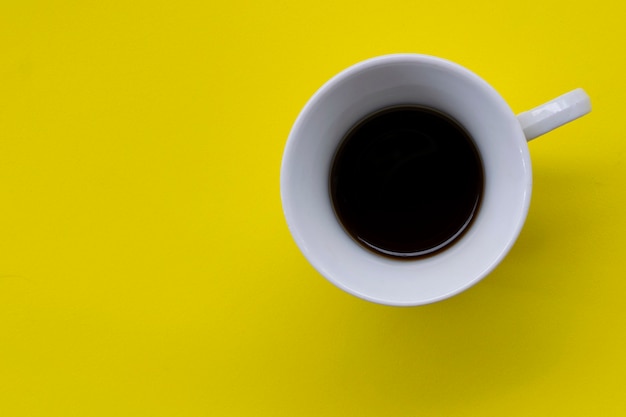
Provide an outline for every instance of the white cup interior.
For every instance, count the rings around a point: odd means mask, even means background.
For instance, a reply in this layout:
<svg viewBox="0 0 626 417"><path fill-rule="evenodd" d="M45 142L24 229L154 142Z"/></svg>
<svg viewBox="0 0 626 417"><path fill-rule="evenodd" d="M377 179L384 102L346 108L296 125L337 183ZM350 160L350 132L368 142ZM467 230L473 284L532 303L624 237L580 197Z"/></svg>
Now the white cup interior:
<svg viewBox="0 0 626 417"><path fill-rule="evenodd" d="M520 232L528 210L532 179L527 143L516 117L506 103L494 89L476 75L454 63L431 56L404 54L384 56L365 61L347 69L326 83L309 101L294 124L286 145L281 172L281 191L283 207L291 233L304 255L319 272L338 287L367 300L390 305L419 305L441 300L468 288L489 273L507 253ZM479 211L470 228L460 240L436 255L412 261L396 260L377 255L356 243L344 230L335 215L330 201L328 177L334 154L344 135L358 120L379 109L398 104L416 104L432 107L450 115L464 126L475 141L482 159L485 177L484 192Z"/></svg>

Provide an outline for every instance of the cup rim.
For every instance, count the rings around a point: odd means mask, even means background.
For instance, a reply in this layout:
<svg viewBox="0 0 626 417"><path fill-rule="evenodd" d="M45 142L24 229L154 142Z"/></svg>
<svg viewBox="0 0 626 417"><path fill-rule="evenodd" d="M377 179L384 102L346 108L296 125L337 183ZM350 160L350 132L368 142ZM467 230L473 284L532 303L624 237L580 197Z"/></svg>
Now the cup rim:
<svg viewBox="0 0 626 417"><path fill-rule="evenodd" d="M351 294L363 299L380 304L399 306L410 306L428 304L449 298L471 287L488 275L502 260L514 245L524 224L529 210L532 185L532 173L529 154L525 138L522 155L527 168L525 175L526 186L524 192L523 205L514 228L506 244L501 247L499 253L487 267L483 268L482 273L477 274L452 290L445 292L433 297L399 301L360 291L347 285L331 271L327 270L315 253L310 250L293 217L286 193L287 169L287 163L293 151L294 143L293 136L300 131L301 125L309 114L310 110L318 105L320 100L340 83L365 69L370 69L379 66L397 63L417 62L423 64L446 68L470 78L472 82L480 85L481 89L495 100L506 106L511 117L515 119L515 115L499 93L489 84L467 68L446 59L428 55L416 54L393 54L374 57L357 63L341 71L326 82L313 94L301 110L291 129L283 155L280 176L280 188L282 205L288 227L297 245L304 256L315 268L322 275L336 286ZM518 131L516 136L523 138L523 133L519 124L515 123Z"/></svg>

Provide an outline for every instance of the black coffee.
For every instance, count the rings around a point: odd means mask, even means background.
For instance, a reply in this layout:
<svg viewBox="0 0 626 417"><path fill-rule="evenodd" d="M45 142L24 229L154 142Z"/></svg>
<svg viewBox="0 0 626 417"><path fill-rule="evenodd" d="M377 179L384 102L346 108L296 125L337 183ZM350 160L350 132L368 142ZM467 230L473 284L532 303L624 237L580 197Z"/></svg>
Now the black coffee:
<svg viewBox="0 0 626 417"><path fill-rule="evenodd" d="M335 212L340 221L352 237L368 249L383 255L412 259L433 254L447 247L458 239L469 227L478 210L483 189L483 169L479 154L469 134L454 120L438 111L423 107L406 105L387 108L372 114L356 124L345 136L335 156L330 175L330 191Z"/></svg>

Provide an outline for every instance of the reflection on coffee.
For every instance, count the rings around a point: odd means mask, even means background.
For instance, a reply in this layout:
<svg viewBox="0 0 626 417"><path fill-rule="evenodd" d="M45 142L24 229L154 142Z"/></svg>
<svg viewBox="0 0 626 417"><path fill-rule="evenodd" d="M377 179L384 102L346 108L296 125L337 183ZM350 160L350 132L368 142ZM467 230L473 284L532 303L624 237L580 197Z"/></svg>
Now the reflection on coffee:
<svg viewBox="0 0 626 417"><path fill-rule="evenodd" d="M420 106L404 105L387 108L374 113L357 123L347 132L335 156L330 173L330 191L335 213L346 231L360 244L376 253L398 259L417 259L440 252L458 240L470 226L478 211L484 186L484 175L480 156L471 137L462 126L450 117L436 110Z"/></svg>

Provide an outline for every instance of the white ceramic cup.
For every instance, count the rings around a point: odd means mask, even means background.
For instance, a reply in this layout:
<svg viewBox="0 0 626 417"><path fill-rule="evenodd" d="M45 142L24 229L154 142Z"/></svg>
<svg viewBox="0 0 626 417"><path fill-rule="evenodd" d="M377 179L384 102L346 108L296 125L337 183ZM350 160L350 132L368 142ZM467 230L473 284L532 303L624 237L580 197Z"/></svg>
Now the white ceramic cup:
<svg viewBox="0 0 626 417"><path fill-rule="evenodd" d="M577 89L534 109L516 116L501 96L486 82L465 68L446 60L430 56L411 54L398 54L378 57L361 62L336 75L318 90L303 108L291 130L284 152L281 170L281 194L284 213L293 238L306 258L321 274L338 287L354 295L376 303L399 306L427 304L450 297L470 287L488 274L507 254L522 229L528 210L532 186L532 175L527 141L589 112L591 108L589 98L583 90ZM334 212L329 191L329 174L334 155L344 135L358 120L382 108L401 104L422 105L440 110L460 122L471 135L482 159L484 172L484 188L480 209L471 226L455 244L431 257L407 261L380 256L356 243L343 228Z"/></svg>

